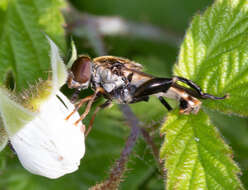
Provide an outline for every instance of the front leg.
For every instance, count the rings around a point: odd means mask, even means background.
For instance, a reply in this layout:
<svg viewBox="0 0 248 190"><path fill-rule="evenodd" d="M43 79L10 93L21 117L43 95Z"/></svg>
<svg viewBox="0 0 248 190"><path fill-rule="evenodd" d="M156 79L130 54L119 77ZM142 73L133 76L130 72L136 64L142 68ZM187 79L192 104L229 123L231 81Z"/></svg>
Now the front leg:
<svg viewBox="0 0 248 190"><path fill-rule="evenodd" d="M69 119L81 106L85 103L89 101L93 98L94 95L89 95L91 96L88 96L84 98L81 100L80 101L75 107L73 111L66 117L66 120L70 120Z"/></svg>
<svg viewBox="0 0 248 190"><path fill-rule="evenodd" d="M76 89L72 95L70 99L72 103L75 103L78 99L79 95L81 91L82 90Z"/></svg>
<svg viewBox="0 0 248 190"><path fill-rule="evenodd" d="M75 123L75 125L76 125L85 118L88 114L91 108L92 104L97 96L98 93L102 93L101 94L105 93L104 89L100 87L96 89L94 93L91 97L89 101L88 102L88 103L84 112L80 117Z"/></svg>

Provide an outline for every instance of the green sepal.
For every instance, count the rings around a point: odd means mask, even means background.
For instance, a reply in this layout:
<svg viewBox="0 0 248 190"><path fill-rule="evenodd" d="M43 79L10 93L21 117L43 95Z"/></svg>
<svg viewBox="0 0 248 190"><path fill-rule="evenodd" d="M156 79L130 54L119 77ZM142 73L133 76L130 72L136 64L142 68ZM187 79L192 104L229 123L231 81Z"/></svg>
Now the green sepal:
<svg viewBox="0 0 248 190"><path fill-rule="evenodd" d="M4 125L0 117L0 152L4 149L8 142L8 137L7 133L4 128Z"/></svg>
<svg viewBox="0 0 248 190"><path fill-rule="evenodd" d="M53 90L58 90L61 86L65 84L67 79L68 73L65 65L59 54L59 50L55 43L48 37L46 38L48 39L50 46L50 62L52 70L52 82Z"/></svg>
<svg viewBox="0 0 248 190"><path fill-rule="evenodd" d="M36 114L35 112L32 112L20 104L16 102L10 92L2 87L0 87L0 108L1 116L3 121L4 127L8 135L11 136L15 135L17 132L29 122L33 119L35 118Z"/></svg>
<svg viewBox="0 0 248 190"><path fill-rule="evenodd" d="M71 40L71 53L70 58L67 64L67 67L68 69L71 68L72 65L77 58L78 54L77 56L77 51L74 40L72 38Z"/></svg>

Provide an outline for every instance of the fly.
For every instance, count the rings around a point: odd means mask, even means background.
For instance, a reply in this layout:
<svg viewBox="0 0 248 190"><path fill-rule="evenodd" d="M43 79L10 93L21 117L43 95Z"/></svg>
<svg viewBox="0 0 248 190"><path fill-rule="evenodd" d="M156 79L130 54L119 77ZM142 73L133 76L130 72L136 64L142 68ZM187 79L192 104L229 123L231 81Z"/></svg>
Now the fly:
<svg viewBox="0 0 248 190"><path fill-rule="evenodd" d="M207 93L204 93L199 86L198 86L192 81L182 77L177 76L170 78L164 78L156 77L146 73L142 72L143 68L142 65L127 59L113 56L103 56L92 59L88 56L83 55L78 57L70 69L67 83L68 87L76 89L75 93L71 99L76 99L80 91L90 87L94 90L94 94L84 98L78 103L75 109L66 119L69 119L71 115L81 107L84 103L88 102L85 110L78 121L74 124L76 124L85 118L89 112L94 101L98 97L103 96L106 100L104 103L96 108L90 122L86 135L87 135L92 127L95 117L98 111L109 106L114 102L121 104L130 104L143 101L148 101L151 95L155 95L163 105L166 108L170 111L172 108L163 97L175 99L179 102L180 113L185 114L193 113L194 114L198 113L202 103L199 99L211 99L215 100L224 99L228 96L226 95L222 97L217 97ZM185 84L191 88L187 88L177 83L179 81Z"/></svg>

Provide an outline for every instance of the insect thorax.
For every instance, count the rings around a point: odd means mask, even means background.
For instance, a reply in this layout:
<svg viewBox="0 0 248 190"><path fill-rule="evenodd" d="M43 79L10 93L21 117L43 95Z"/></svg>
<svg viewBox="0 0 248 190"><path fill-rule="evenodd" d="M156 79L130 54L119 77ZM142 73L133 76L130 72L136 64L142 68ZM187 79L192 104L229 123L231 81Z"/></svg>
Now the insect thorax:
<svg viewBox="0 0 248 190"><path fill-rule="evenodd" d="M114 100L121 104L126 103L128 103L132 101L133 86L127 82L127 78L123 75L119 75L112 72L109 68L105 68L104 66L95 64L93 65L92 80L92 88L94 89L98 87L102 87L111 97Z"/></svg>

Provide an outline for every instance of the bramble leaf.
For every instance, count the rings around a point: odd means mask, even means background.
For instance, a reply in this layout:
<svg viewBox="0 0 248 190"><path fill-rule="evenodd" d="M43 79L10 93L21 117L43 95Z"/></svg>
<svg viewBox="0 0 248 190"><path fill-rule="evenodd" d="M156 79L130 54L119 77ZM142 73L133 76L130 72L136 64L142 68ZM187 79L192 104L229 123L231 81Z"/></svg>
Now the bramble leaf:
<svg viewBox="0 0 248 190"><path fill-rule="evenodd" d="M181 190L188 189L192 190L197 189L222 189L224 190L243 189L242 185L236 175L241 171L232 160L232 153L229 147L224 144L218 132L210 122L209 118L202 110L196 115L178 115L178 111L175 111L170 113L164 125L161 130L161 134L166 134L165 142L161 149L161 158L166 159L167 177L167 189L179 189Z"/></svg>
<svg viewBox="0 0 248 190"><path fill-rule="evenodd" d="M226 113L236 114L244 116L248 116L248 104L246 100L248 97L248 55L246 51L248 47L247 36L248 38L248 4L247 0L217 0L211 7L206 10L204 14L195 16L181 46L178 62L174 69L174 75L178 75L190 79L196 83L206 92L220 97L228 93L231 98L224 100L203 100L203 106ZM166 160L165 166L168 171L167 182L167 189L244 189L237 176L240 171L238 167L232 160L232 154L230 149L223 141L215 128L211 123L207 115L202 111L196 115L179 115L175 112L169 114L167 120L162 128L161 132L166 134L165 142L162 146L161 151L161 158Z"/></svg>
<svg viewBox="0 0 248 190"><path fill-rule="evenodd" d="M60 49L65 49L64 32L63 27L62 29L63 19L60 10L62 2L58 0L13 0L11 1L4 1L0 5L1 22L0 27L0 45L1 49L0 54L0 71L2 74L0 78L0 83L4 83L8 78L8 76L13 76L16 83L16 89L19 90L26 87L30 83L34 83L39 77L47 78L50 64L49 52L50 52L48 43L44 34L50 35L48 36L59 45Z"/></svg>
<svg viewBox="0 0 248 190"><path fill-rule="evenodd" d="M203 105L212 109L221 111L225 113L229 113L238 114L244 116L248 116L248 51L247 53L248 45L248 4L247 0L217 0L211 7L206 10L204 14L195 16L187 32L183 43L181 47L178 63L174 68L174 74L182 76L190 79L197 83L203 90L205 92L213 94L217 96L222 96L226 94L230 94L230 98L218 101L206 100Z"/></svg>

